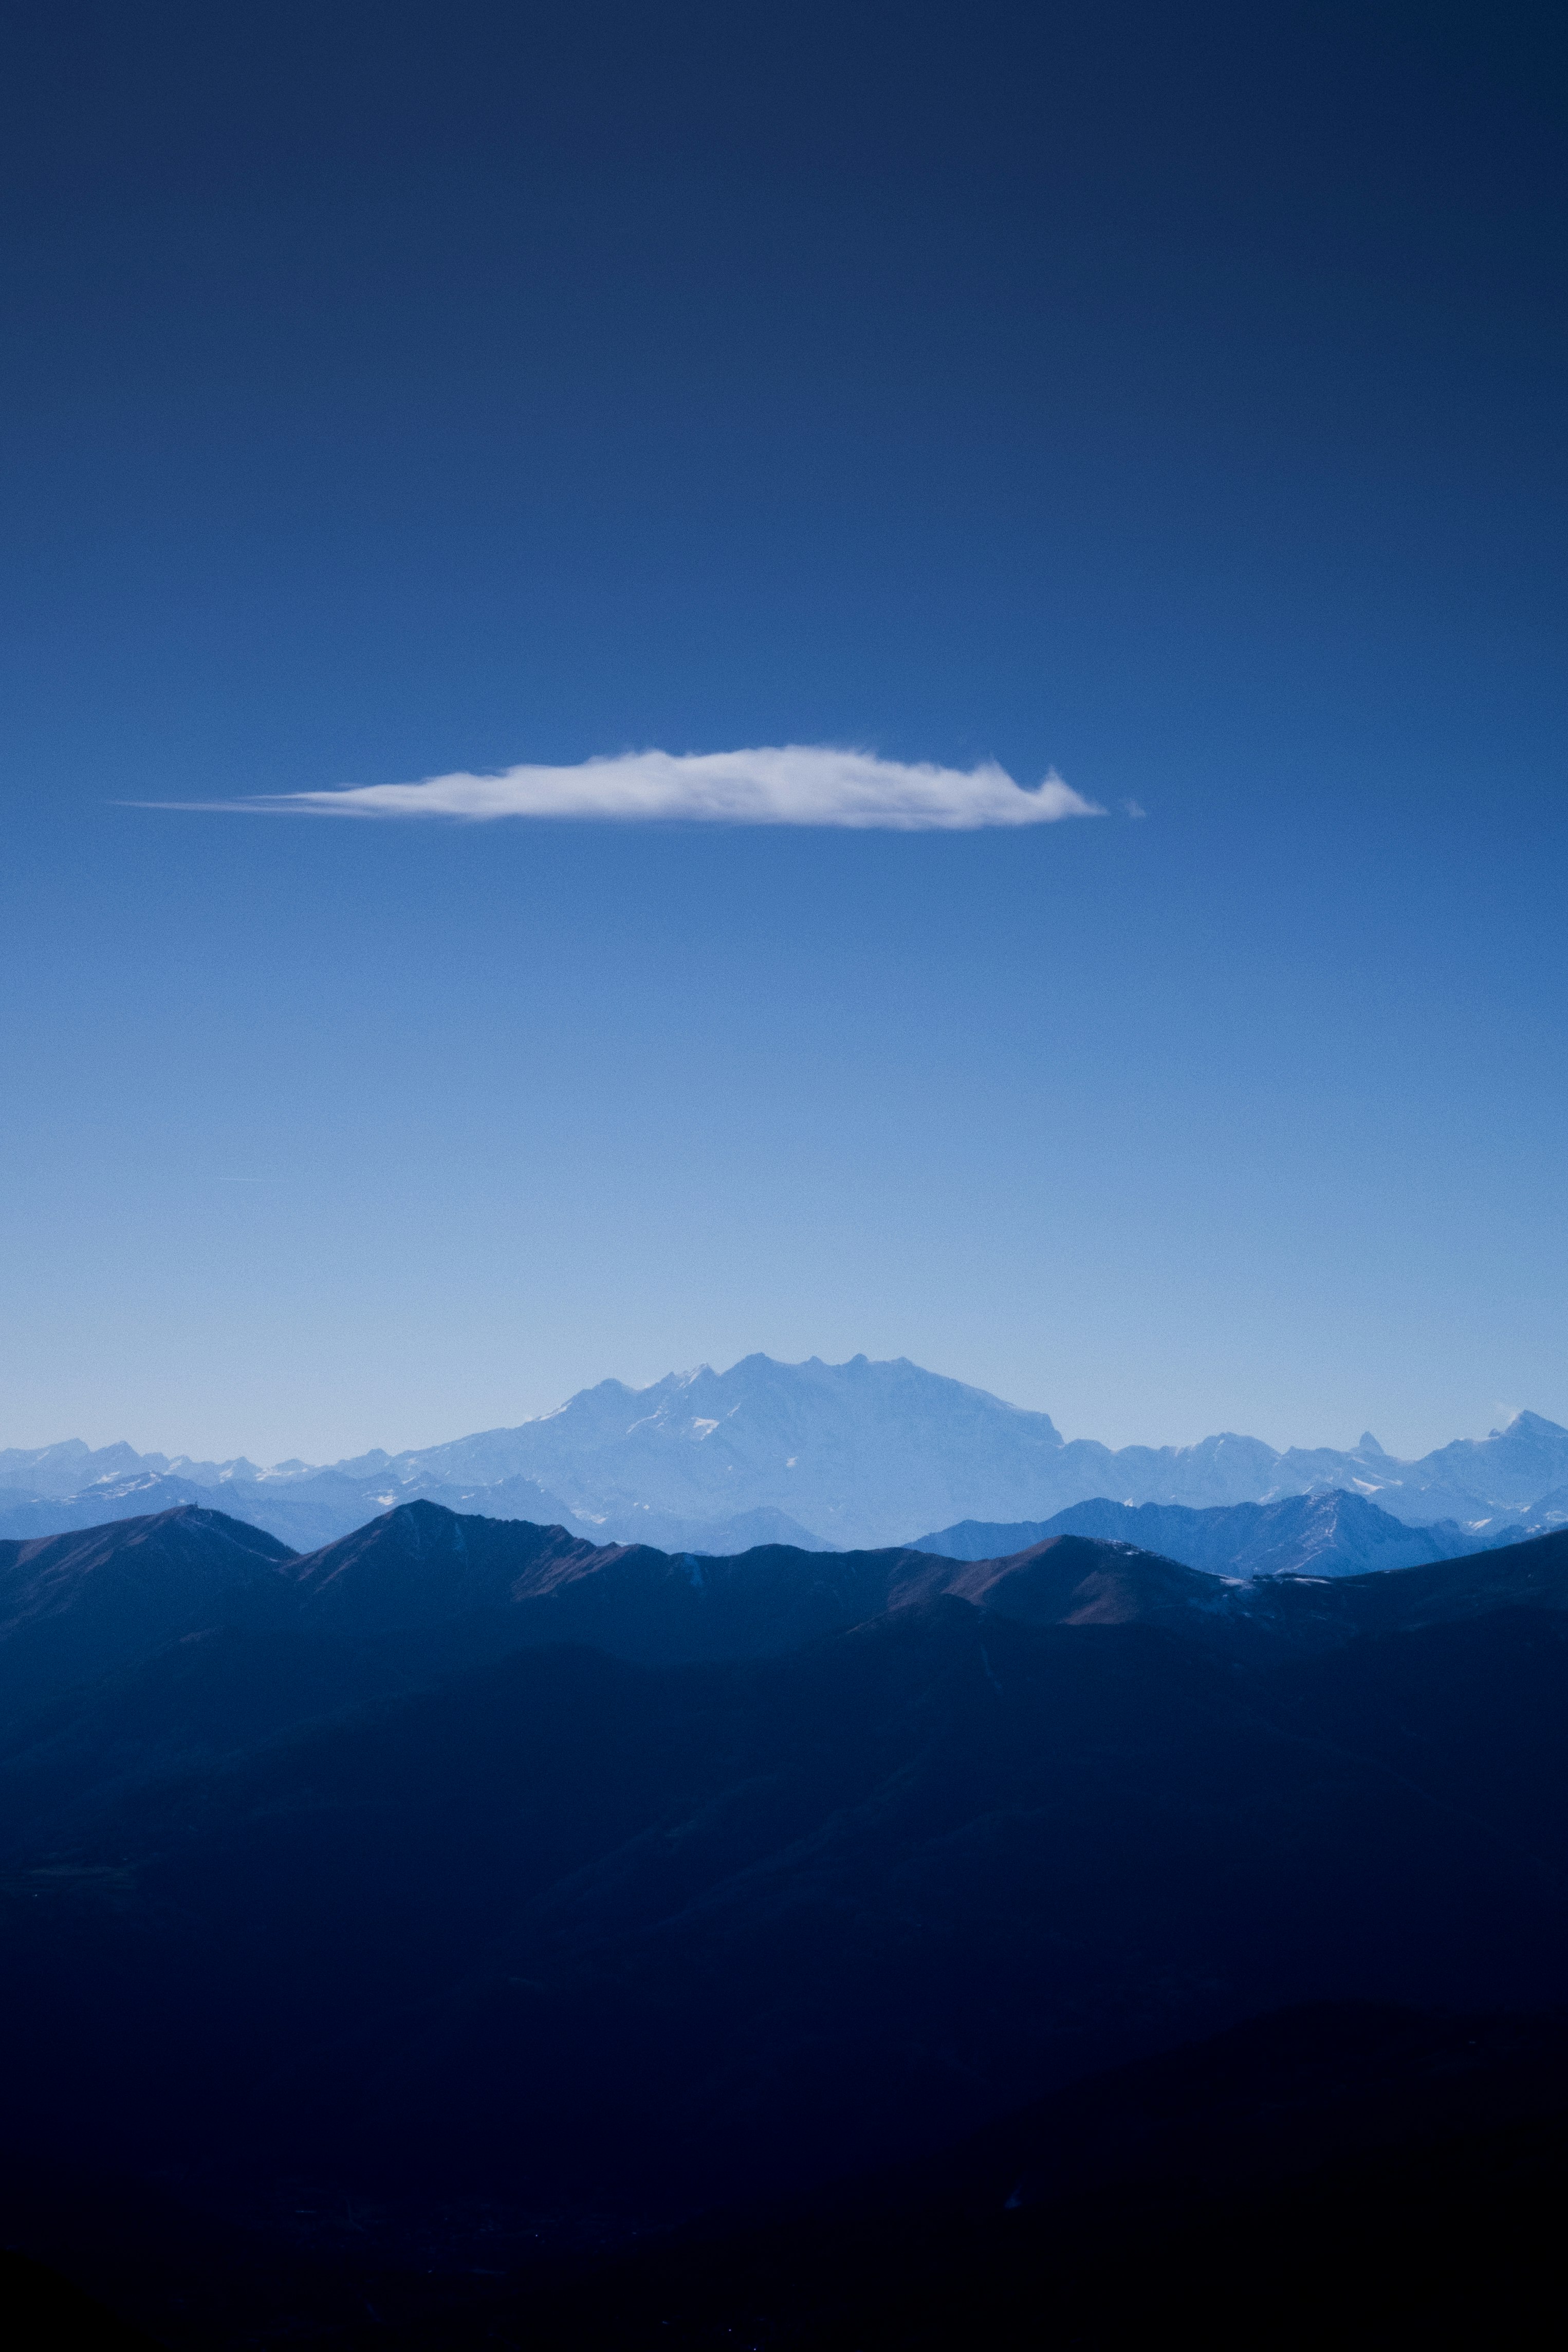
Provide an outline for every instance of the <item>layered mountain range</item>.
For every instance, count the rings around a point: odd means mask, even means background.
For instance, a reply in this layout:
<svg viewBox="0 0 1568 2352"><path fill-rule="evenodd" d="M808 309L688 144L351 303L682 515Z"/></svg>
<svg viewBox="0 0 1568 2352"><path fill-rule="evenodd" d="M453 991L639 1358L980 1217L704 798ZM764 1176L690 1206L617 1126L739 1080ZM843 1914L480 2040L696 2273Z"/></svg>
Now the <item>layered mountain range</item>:
<svg viewBox="0 0 1568 2352"><path fill-rule="evenodd" d="M43 2156L89 2145L104 2166L224 2182L243 2200L513 2199L533 2214L673 2216L743 2188L760 2193L927 2146L1080 2074L1292 2000L1350 1998L1481 2007L1555 2000L1568 1960L1568 1530L1453 1560L1360 1576L1218 1578L1121 1542L1062 1533L1012 1557L961 1562L914 1549L810 1554L776 1546L727 1559L586 1543L561 1529L456 1516L420 1500L311 1555L199 1507L0 1550L0 2035L12 2140Z"/></svg>
<svg viewBox="0 0 1568 2352"><path fill-rule="evenodd" d="M1072 1506L1044 1521L1005 1524L968 1520L917 1539L916 1548L948 1558L979 1559L1017 1553L1061 1534L1088 1536L1163 1553L1195 1568L1234 1578L1286 1574L1339 1575L1408 1568L1495 1548L1519 1539L1525 1530L1509 1522L1501 1531L1476 1533L1452 1520L1410 1527L1352 1490L1331 1488L1262 1503L1245 1503L1200 1510L1176 1504L1125 1504L1101 1498Z"/></svg>
<svg viewBox="0 0 1568 2352"><path fill-rule="evenodd" d="M559 1524L591 1540L636 1541L718 1554L780 1541L804 1549L883 1546L965 1521L1040 1527L1068 1507L1095 1500L1201 1511L1334 1491L1361 1497L1407 1527L1441 1527L1440 1545L1542 1531L1568 1522L1568 1430L1527 1411L1483 1440L1457 1440L1412 1463L1394 1460L1367 1432L1354 1449L1275 1449L1258 1439L1225 1433L1186 1447L1107 1447L1089 1439L1064 1440L1051 1419L904 1361L787 1365L757 1354L719 1374L706 1367L635 1390L609 1380L520 1424L392 1455L376 1452L321 1468L293 1460L263 1470L244 1458L221 1464L79 1443L0 1452L0 1535L28 1538L193 1503L213 1505L308 1550L402 1502L423 1497L455 1510Z"/></svg>
<svg viewBox="0 0 1568 2352"><path fill-rule="evenodd" d="M1059 1530L1010 1553L956 1559L917 1546L835 1554L763 1546L729 1558L589 1543L560 1528L457 1515L422 1498L307 1556L222 1513L196 1507L31 1541L0 1541L0 1717L24 1718L57 1696L142 1663L190 1639L225 1632L356 1648L351 1693L393 1690L525 1648L582 1643L643 1667L773 1656L853 1628L954 1601L1023 1625L1156 1626L1211 1653L1249 1658L1331 1649L1355 1638L1522 1607L1568 1610L1568 1530L1416 1567L1354 1574L1216 1574L1115 1538Z"/></svg>

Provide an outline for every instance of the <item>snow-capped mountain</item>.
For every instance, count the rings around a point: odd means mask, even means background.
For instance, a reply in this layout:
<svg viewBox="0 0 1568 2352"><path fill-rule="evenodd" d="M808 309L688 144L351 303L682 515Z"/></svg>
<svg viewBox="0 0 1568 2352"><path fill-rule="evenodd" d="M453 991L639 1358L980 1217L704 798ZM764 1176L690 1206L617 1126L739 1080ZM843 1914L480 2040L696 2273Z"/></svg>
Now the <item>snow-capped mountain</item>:
<svg viewBox="0 0 1568 2352"><path fill-rule="evenodd" d="M243 1457L223 1465L80 1444L0 1453L0 1533L29 1535L100 1521L220 1490L223 1508L302 1549L328 1540L400 1502L424 1496L455 1509L561 1524L598 1540L646 1540L666 1549L730 1550L743 1540L883 1546L963 1520L1037 1522L1093 1499L1206 1509L1339 1488L1364 1497L1408 1526L1453 1520L1482 1541L1568 1518L1568 1430L1528 1412L1483 1440L1458 1440L1412 1464L1394 1460L1367 1432L1354 1449L1275 1449L1257 1438L1224 1433L1186 1447L1107 1447L1091 1439L1064 1440L1050 1418L904 1360L784 1364L758 1353L719 1373L706 1366L638 1390L607 1380L528 1422L393 1455L378 1451L321 1469L296 1460L263 1471Z"/></svg>
<svg viewBox="0 0 1568 2352"><path fill-rule="evenodd" d="M1209 1573L1241 1579L1288 1574L1324 1578L1396 1570L1453 1559L1489 1549L1488 1539L1450 1520L1408 1526L1349 1488L1331 1487L1260 1503L1241 1503L1198 1510L1184 1505L1147 1502L1138 1505L1098 1499L1071 1506L1047 1521L1004 1525L969 1521L923 1537L915 1548L943 1558L978 1561L1007 1557L1065 1533L1135 1547Z"/></svg>

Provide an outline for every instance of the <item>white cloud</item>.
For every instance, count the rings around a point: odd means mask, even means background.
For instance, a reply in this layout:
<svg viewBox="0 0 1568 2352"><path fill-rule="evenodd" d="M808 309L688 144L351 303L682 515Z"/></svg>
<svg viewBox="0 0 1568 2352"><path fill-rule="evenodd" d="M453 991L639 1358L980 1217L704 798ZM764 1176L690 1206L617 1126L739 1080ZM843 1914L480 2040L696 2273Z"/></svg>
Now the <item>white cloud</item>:
<svg viewBox="0 0 1568 2352"><path fill-rule="evenodd" d="M493 774L454 773L411 783L361 786L184 805L237 811L369 818L439 817L475 820L517 817L644 822L674 821L917 830L1021 826L1103 814L1051 772L1038 789L1026 790L993 761L968 771L884 761L866 752L822 746L785 746L707 754L627 753L563 767L523 765Z"/></svg>

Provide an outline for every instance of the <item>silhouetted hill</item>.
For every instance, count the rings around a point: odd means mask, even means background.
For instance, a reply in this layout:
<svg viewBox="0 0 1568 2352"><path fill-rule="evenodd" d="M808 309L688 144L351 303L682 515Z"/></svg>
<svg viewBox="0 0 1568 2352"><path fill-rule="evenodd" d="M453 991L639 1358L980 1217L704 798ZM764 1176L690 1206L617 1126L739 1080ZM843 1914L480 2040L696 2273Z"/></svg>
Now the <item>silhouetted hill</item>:
<svg viewBox="0 0 1568 2352"><path fill-rule="evenodd" d="M1568 1528L1467 1558L1408 1570L1332 1580L1309 1577L1260 1578L1233 1590L1227 1607L1260 1638L1300 1649L1347 1643L1359 1636L1392 1633L1488 1616L1497 1612L1526 1607L1557 1613L1568 1609Z"/></svg>
<svg viewBox="0 0 1568 2352"><path fill-rule="evenodd" d="M691 2347L732 2338L816 2352L934 2352L964 2343L1014 2347L1186 2339L1233 2344L1532 2338L1555 2291L1560 2206L1568 2178L1568 2032L1546 2019L1434 2017L1366 2005L1327 2005L1261 2017L1213 2040L1080 2082L936 2156L777 2210L722 2218L608 2262L538 2264L423 2323L412 2317L402 2342L476 2346L498 2335L548 2348L580 2341Z"/></svg>
<svg viewBox="0 0 1568 2352"><path fill-rule="evenodd" d="M452 1486L417 1471L395 1480L383 1474L350 1476L330 1469L280 1476L220 1473L216 1465L201 1465L202 1477L145 1468L100 1478L78 1493L29 1496L0 1483L0 1538L31 1539L45 1535L96 1528L108 1523L162 1514L188 1504L219 1509L229 1517L264 1530L297 1550L311 1551L351 1532L401 1504L423 1498L460 1513L479 1507L488 1517L524 1518L538 1524L567 1523L577 1535L594 1535L535 1480L519 1476L476 1490Z"/></svg>
<svg viewBox="0 0 1568 2352"><path fill-rule="evenodd" d="M544 2352L749 2344L814 2352L930 2352L956 2346L1118 2345L1153 2336L1224 2343L1440 2340L1533 2342L1556 2293L1563 2194L1568 2184L1568 2033L1548 2018L1427 2014L1354 2002L1268 2013L1209 2040L1077 2082L928 2157L779 2201L721 2209L685 2229L565 2252L495 2205L420 2217L361 2198L335 2212L322 2202L242 2229L160 2189L33 2168L0 2177L11 2229L172 2347L214 2352L277 2340L456 2352L502 2343Z"/></svg>
<svg viewBox="0 0 1568 2352"><path fill-rule="evenodd" d="M278 1570L292 1557L287 1547L259 1530L205 1508L186 1506L164 1514L44 1539L0 1541L0 1707L37 1700L51 1691L145 1656L185 1633L219 1623L273 1622L287 1602Z"/></svg>
<svg viewBox="0 0 1568 2352"><path fill-rule="evenodd" d="M1158 1626L1220 1653L1281 1656L1511 1606L1568 1607L1568 1531L1426 1568L1354 1577L1224 1580L1124 1544L1061 1534L1001 1560L951 1561L915 1549L837 1554L765 1546L733 1558L664 1554L648 1547L593 1546L560 1528L457 1515L423 1500L399 1507L337 1542L304 1557L225 1516L195 1507L29 1544L0 1544L0 1722L28 1714L70 1688L151 1657L176 1638L244 1626L332 1643L343 1661L343 1700L399 1690L523 1646L583 1642L644 1665L765 1656L947 1595L1027 1624ZM299 1684L320 1696L326 1688L315 1668Z"/></svg>
<svg viewBox="0 0 1568 2352"><path fill-rule="evenodd" d="M496 1642L584 1641L643 1663L768 1654L884 1613L951 1594L1030 1622L1192 1622L1193 1612L1213 1608L1222 1591L1218 1581L1129 1547L1070 1537L1056 1538L1013 1559L956 1564L907 1549L836 1553L762 1545L737 1556L668 1555L643 1546L595 1548L556 1529L460 1516L417 1502L292 1565L287 1572L307 1604L304 1621L367 1631L464 1619L477 1612L508 1611L520 1622Z"/></svg>
<svg viewBox="0 0 1568 2352"><path fill-rule="evenodd" d="M287 2245L302 2214L383 2214L388 2263L473 2271L486 2230L519 2247L681 2222L734 2198L816 2198L805 2240L776 2217L714 2268L628 2273L625 2345L654 2307L700 2333L743 2325L765 2275L819 2279L821 2306L785 2288L768 2342L934 2344L998 2266L1027 2299L1089 2244L1184 2261L1156 2203L1176 2175L1206 2247L1238 2199L1270 2197L1269 2116L1284 2169L1357 2163L1310 2209L1334 2230L1384 2177L1370 2123L1381 2099L1395 2137L1438 2127L1416 2075L1453 2085L1469 2065L1435 2027L1367 2029L1384 2056L1354 2060L1355 2114L1276 2037L1248 2109L1222 2053L1124 2096L1112 2085L1074 2107L1073 2082L1292 2004L1349 2001L1473 2012L1550 2008L1568 1979L1568 1533L1400 1571L1228 1581L1133 1547L1068 1534L994 1561L767 1548L723 1560L585 1543L563 1529L460 1517L419 1501L306 1557L201 1509L0 1551L0 1681L14 1697L0 1740L0 2053L11 2163L31 2176L93 2159L134 2179L197 2182L213 2210ZM827 2184L865 2167L931 2163L893 2202L822 2207ZM1301 2249L1283 2193L1255 2220L1276 2261ZM1501 2095L1449 2119L1472 2135L1526 2128ZM878 2305L877 2269L904 2243L910 2288ZM1027 2222L999 2240L994 2189L1005 2169ZM532 2340L567 2342L546 2280ZM449 2307L421 2341L461 2344ZM1544 2042L1511 2081L1559 2063ZM943 2146L980 2130L955 2172ZM1451 2226L1462 2187L1433 2190Z"/></svg>
<svg viewBox="0 0 1568 2352"><path fill-rule="evenodd" d="M423 1500L400 1507L334 1543L304 1557L223 1515L193 1507L31 1544L0 1545L0 1716L150 1655L174 1638L239 1623L330 1636L383 1662L390 1689L405 1688L411 1671L430 1674L531 1644L575 1640L647 1664L768 1654L950 1589L1033 1621L1092 1611L1138 1614L1139 1577L1149 1579L1142 1612L1157 1622L1170 1614L1174 1579L1197 1601L1211 1583L1122 1548L1062 1538L1024 1562L961 1567L911 1551L836 1554L764 1545L735 1558L665 1554L644 1546L593 1546L560 1528L463 1516ZM1112 1580L1097 1596L1083 1581L1100 1570Z"/></svg>
<svg viewBox="0 0 1568 2352"><path fill-rule="evenodd" d="M924 1567L905 1554L889 1582L887 1604L891 1609L949 1595L1025 1623L1092 1625L1144 1623L1195 1633L1207 1632L1229 1596L1220 1580L1127 1545L1059 1533L1011 1556L963 1563L928 1559Z"/></svg>
<svg viewBox="0 0 1568 2352"><path fill-rule="evenodd" d="M782 1655L653 1670L586 1649L540 1648L292 1730L260 1712L252 1737L132 1769L139 1688L146 1741L170 1717L166 1661L71 1701L0 1757L5 1903L0 1996L11 2129L47 2153L90 2143L107 2162L224 2168L256 2185L300 2174L385 2195L503 2194L543 2208L674 2213L934 2145L1032 2092L1280 2003L1343 1997L1461 2006L1539 2005L1558 1998L1568 1952L1568 1622L1522 1607L1368 1635L1269 1665L1141 1623L1030 1623L941 1594ZM183 1721L221 1725L249 1647L280 1671L275 1633L238 1628L181 1656ZM1443 1612L1454 1596L1429 1589L1409 1613Z"/></svg>

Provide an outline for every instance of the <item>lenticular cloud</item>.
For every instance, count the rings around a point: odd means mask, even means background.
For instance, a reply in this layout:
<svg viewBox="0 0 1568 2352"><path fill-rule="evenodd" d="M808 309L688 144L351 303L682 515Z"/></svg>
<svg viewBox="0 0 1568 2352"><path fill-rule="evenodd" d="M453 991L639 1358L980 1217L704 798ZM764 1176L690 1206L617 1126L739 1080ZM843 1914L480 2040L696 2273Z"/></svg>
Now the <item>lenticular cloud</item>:
<svg viewBox="0 0 1568 2352"><path fill-rule="evenodd" d="M1021 787L994 761L967 771L884 761L866 752L816 746L788 746L695 755L646 751L594 759L569 767L520 765L495 774L455 773L410 783L345 787L223 803L252 811L363 817L526 818L633 822L693 821L735 824L967 830L1029 825L1103 814L1052 772L1034 790Z"/></svg>

